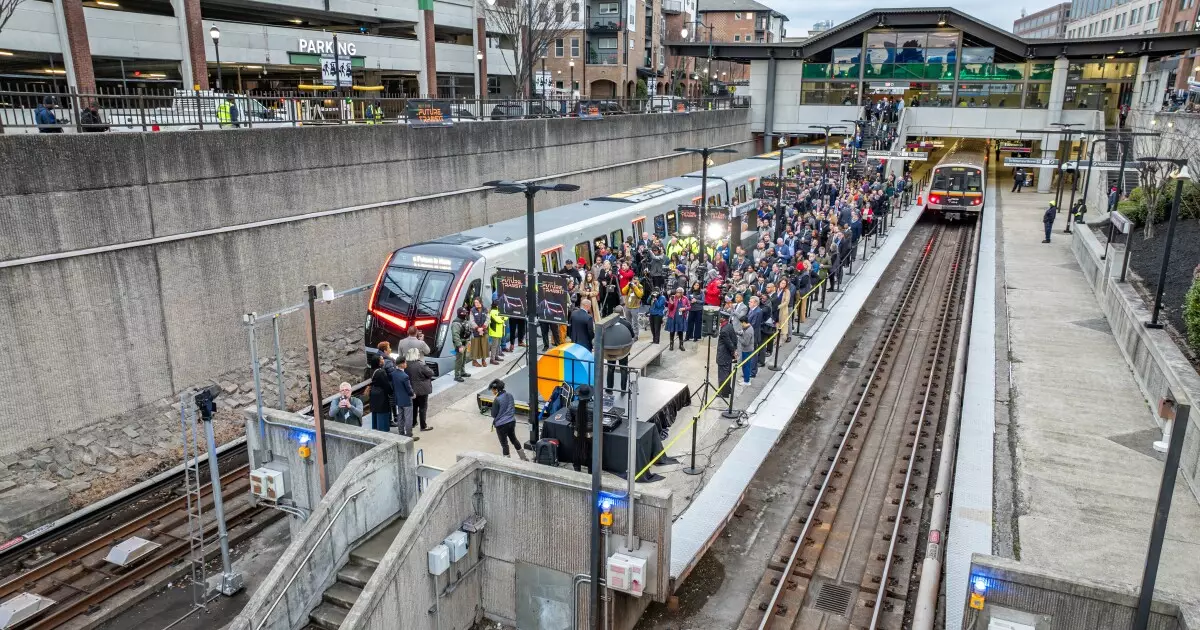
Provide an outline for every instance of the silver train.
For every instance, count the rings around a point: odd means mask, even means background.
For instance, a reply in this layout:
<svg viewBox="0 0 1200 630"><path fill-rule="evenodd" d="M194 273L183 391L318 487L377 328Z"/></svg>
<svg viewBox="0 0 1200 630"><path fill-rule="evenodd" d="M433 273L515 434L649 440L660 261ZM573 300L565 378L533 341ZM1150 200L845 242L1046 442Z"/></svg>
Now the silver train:
<svg viewBox="0 0 1200 630"><path fill-rule="evenodd" d="M927 211L935 213L948 220L959 220L979 217L985 204L988 151L987 141L972 139L959 139L933 168L925 207Z"/></svg>
<svg viewBox="0 0 1200 630"><path fill-rule="evenodd" d="M371 294L364 329L364 343L369 362L373 362L377 344L387 339L394 347L412 326L421 329L432 351L425 360L438 376L453 371L453 346L448 340L450 324L458 307L469 306L475 297L481 297L485 305L490 305L491 279L497 268L524 268L526 263L526 224L523 216L400 248L391 254L381 268ZM598 247L621 243L627 235L639 236L644 232L656 234L665 240L679 232L676 209L679 205L700 204L702 172L695 172L612 194L554 208L536 213L538 265L540 271L557 272L567 258L591 262ZM752 219L741 230L743 239L754 238L755 192L762 177L777 175L780 162L777 151L708 168L708 205L729 205L735 217L744 212ZM791 155L785 150L783 168L795 166L812 156Z"/></svg>

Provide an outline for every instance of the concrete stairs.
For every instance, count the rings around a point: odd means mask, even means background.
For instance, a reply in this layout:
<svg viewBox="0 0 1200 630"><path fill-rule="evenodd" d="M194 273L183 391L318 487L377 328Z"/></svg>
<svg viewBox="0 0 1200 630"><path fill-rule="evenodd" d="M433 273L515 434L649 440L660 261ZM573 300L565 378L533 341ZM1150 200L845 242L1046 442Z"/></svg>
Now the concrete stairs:
<svg viewBox="0 0 1200 630"><path fill-rule="evenodd" d="M304 630L339 630L343 621L357 600L402 526L404 521L398 518L367 538L350 553L349 561L337 572L335 582L323 592L321 603L310 612L309 623Z"/></svg>

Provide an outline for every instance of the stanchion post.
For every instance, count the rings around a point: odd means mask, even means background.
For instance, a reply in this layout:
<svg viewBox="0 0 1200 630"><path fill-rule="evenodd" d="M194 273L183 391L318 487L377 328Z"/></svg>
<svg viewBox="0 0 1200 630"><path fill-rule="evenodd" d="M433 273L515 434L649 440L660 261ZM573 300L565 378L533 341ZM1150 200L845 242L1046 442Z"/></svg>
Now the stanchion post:
<svg viewBox="0 0 1200 630"><path fill-rule="evenodd" d="M777 327L775 334L773 364L768 368L772 371L776 371L777 372L781 370L778 363L778 360L780 348L780 332Z"/></svg>
<svg viewBox="0 0 1200 630"><path fill-rule="evenodd" d="M690 465L682 470L683 473L689 475L696 475L701 474L701 470L697 468L696 462L697 442L698 425L700 420L700 414L697 414L693 421L693 425L691 429L691 442ZM701 408L703 412L704 407Z"/></svg>
<svg viewBox="0 0 1200 630"><path fill-rule="evenodd" d="M728 380L729 393L727 409L722 413L722 417L729 419L735 419L740 417L740 412L734 409L734 399L737 379L738 361L733 361L733 369ZM753 353L746 361L754 360L757 361L757 358Z"/></svg>

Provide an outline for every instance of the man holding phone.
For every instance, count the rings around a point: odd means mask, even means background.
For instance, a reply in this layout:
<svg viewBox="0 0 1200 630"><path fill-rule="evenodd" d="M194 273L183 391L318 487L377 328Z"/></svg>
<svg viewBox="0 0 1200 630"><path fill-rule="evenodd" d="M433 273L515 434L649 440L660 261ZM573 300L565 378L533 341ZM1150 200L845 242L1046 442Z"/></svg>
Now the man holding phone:
<svg viewBox="0 0 1200 630"><path fill-rule="evenodd" d="M330 403L329 415L335 421L360 427L363 414L363 405L361 400L356 397L352 396L352 386L346 382L339 384L339 395Z"/></svg>

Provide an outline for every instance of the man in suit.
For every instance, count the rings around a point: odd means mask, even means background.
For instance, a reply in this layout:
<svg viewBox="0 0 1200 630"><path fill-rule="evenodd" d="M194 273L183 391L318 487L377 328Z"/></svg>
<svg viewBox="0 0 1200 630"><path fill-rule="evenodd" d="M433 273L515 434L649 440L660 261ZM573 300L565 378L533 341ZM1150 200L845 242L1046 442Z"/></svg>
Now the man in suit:
<svg viewBox="0 0 1200 630"><path fill-rule="evenodd" d="M363 406L362 401L351 394L352 386L346 382L339 384L339 395L330 403L329 415L333 421L360 426L363 414Z"/></svg>
<svg viewBox="0 0 1200 630"><path fill-rule="evenodd" d="M414 393L409 375L406 373L407 363L406 357L402 355L397 360L395 369L390 374L393 391L393 398L396 409L396 422L400 434L411 438L415 441L420 439L412 436L413 419L413 403Z"/></svg>
<svg viewBox="0 0 1200 630"><path fill-rule="evenodd" d="M728 398L732 390L733 385L731 376L733 367L737 360L738 352L738 333L733 324L730 313L721 310L719 317L721 327L718 336L716 362L718 369L718 382L719 388L716 395L723 398Z"/></svg>
<svg viewBox="0 0 1200 630"><path fill-rule="evenodd" d="M568 330L568 336L572 342L583 346L590 351L593 349L594 323L591 313L592 304L590 299L584 299L581 303L581 307L573 312L569 317Z"/></svg>

